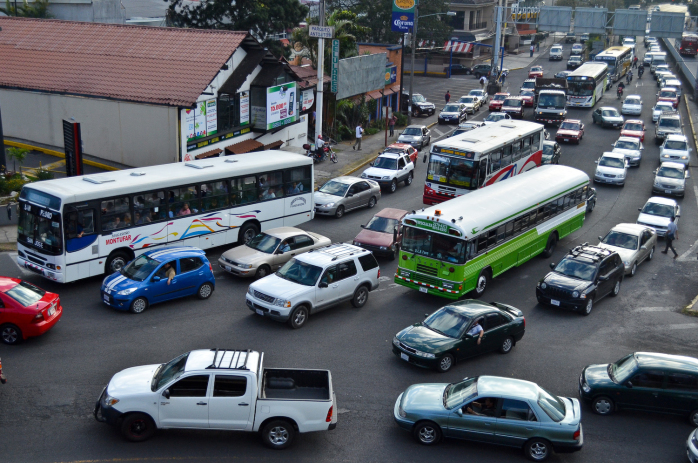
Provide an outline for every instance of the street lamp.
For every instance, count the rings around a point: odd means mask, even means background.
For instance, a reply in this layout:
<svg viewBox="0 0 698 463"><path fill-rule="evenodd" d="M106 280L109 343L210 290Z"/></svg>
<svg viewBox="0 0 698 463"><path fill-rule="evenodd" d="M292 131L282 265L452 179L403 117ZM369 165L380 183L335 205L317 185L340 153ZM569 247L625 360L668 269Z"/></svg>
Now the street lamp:
<svg viewBox="0 0 698 463"><path fill-rule="evenodd" d="M411 65L409 95L408 106L408 125L411 125L412 121L412 108L413 86L414 74L415 60L416 40L418 17L418 8L419 4L416 0L415 5L414 25L412 31L412 40ZM445 15L450 16L454 16L457 14L452 11L447 11L449 12L436 13L420 16L423 18L431 16Z"/></svg>

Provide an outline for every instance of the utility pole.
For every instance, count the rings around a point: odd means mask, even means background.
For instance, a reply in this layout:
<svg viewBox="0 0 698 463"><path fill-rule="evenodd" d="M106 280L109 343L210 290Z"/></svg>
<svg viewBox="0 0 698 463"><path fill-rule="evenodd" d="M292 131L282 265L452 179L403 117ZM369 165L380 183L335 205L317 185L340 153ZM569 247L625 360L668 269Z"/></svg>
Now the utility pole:
<svg viewBox="0 0 698 463"><path fill-rule="evenodd" d="M408 125L412 125L412 106L414 74L415 64L416 39L417 33L417 29L419 5L419 1L415 0L414 19L414 25L412 29L412 41L411 60L410 83L409 89L408 110Z"/></svg>
<svg viewBox="0 0 698 463"><path fill-rule="evenodd" d="M494 47L493 54L493 60L491 68L493 72L492 71L491 77L497 78L497 76L494 72L495 68L500 68L499 63L501 42L502 22L502 12L503 8L501 5L501 0L500 1L500 6L496 6L496 31ZM501 69L498 70L501 72Z"/></svg>
<svg viewBox="0 0 698 463"><path fill-rule="evenodd" d="M316 110L316 115L315 140L312 141L317 142L317 137L322 134L323 116L323 101L324 79L324 38L318 38L318 63L317 72L318 80L317 87ZM321 0L319 3L319 26L326 26L325 11L325 0Z"/></svg>

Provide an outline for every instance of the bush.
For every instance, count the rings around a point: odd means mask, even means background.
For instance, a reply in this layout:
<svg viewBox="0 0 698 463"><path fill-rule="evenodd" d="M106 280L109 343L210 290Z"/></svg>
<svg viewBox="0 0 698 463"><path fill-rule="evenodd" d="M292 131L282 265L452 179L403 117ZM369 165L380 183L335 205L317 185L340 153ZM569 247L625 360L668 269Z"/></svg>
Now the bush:
<svg viewBox="0 0 698 463"><path fill-rule="evenodd" d="M366 130L366 134L369 135L373 135L381 131L379 130L381 129L373 128L369 128L367 129Z"/></svg>
<svg viewBox="0 0 698 463"><path fill-rule="evenodd" d="M5 183L5 189L2 194L8 194L13 191L19 192L24 184L28 183L30 182L18 176L15 177Z"/></svg>
<svg viewBox="0 0 698 463"><path fill-rule="evenodd" d="M351 140L353 136L353 133L351 129L345 125L339 125L337 132L338 142L344 140Z"/></svg>
<svg viewBox="0 0 698 463"><path fill-rule="evenodd" d="M398 126L403 127L407 125L408 119L407 115L400 113L396 112L394 113L397 117L396 126Z"/></svg>
<svg viewBox="0 0 698 463"><path fill-rule="evenodd" d="M36 170L36 178L38 181L45 180L49 180L54 178L54 174L50 171L42 168L40 168Z"/></svg>

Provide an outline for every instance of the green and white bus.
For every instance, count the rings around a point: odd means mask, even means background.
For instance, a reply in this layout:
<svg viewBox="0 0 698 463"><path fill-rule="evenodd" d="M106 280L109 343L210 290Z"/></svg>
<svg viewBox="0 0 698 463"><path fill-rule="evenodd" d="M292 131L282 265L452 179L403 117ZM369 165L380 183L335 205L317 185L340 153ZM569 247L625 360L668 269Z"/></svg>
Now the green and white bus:
<svg viewBox="0 0 698 463"><path fill-rule="evenodd" d="M448 201L407 215L403 220L402 240L399 264L394 280L398 284L423 292L455 300L472 290L477 298L482 295L491 279L541 253L546 257L551 256L558 241L581 227L584 223L587 199L591 192L588 175L568 166L550 165L528 171L505 182L500 182Z"/></svg>
<svg viewBox="0 0 698 463"><path fill-rule="evenodd" d="M608 68L607 64L600 62L586 62L567 76L568 84L567 102L568 106L577 107L593 107L602 97L606 89L608 76L607 75Z"/></svg>

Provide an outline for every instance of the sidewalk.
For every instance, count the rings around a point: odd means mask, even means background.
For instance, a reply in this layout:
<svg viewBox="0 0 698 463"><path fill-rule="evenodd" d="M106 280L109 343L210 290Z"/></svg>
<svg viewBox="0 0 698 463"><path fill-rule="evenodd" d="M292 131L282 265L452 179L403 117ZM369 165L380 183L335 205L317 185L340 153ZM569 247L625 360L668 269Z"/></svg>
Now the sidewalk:
<svg viewBox="0 0 698 463"><path fill-rule="evenodd" d="M534 61L547 54L549 49L553 44L558 43L564 39L564 34L556 35L559 33L552 33L541 45L540 50L533 53L533 57L530 57L530 53L528 48L524 49L520 48L520 53L517 55L505 54L503 67L509 69L510 71L522 69L530 67Z"/></svg>

